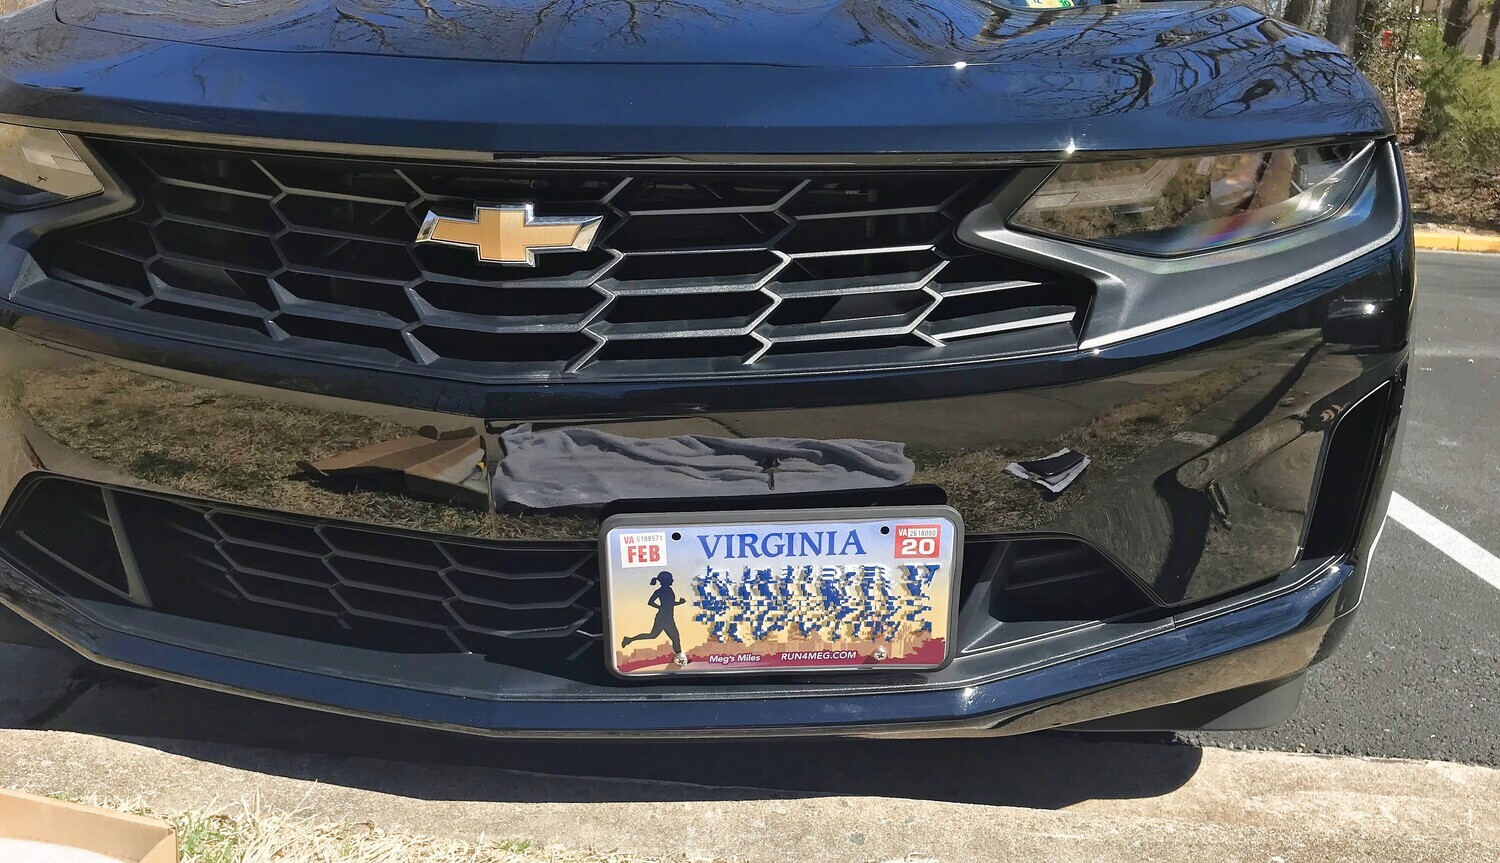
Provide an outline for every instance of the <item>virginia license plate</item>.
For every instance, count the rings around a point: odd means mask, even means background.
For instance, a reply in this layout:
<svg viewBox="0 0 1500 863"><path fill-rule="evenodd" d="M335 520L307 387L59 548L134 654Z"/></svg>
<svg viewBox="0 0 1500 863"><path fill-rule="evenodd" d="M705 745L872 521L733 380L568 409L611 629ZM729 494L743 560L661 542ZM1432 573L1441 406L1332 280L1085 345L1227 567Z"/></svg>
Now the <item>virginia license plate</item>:
<svg viewBox="0 0 1500 863"><path fill-rule="evenodd" d="M947 663L956 602L955 575L961 562L962 526L956 511L944 506L904 508L696 514L630 514L611 517L602 526L600 555L604 593L606 652L611 671L625 677L743 672L829 671L878 668L935 669Z"/></svg>

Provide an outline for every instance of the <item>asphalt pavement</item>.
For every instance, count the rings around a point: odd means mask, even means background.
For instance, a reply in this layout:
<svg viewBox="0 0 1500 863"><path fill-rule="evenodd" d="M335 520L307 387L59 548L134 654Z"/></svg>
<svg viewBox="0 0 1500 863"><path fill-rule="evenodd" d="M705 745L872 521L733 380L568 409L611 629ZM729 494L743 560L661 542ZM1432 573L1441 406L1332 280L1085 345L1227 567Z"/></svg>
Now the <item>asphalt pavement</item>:
<svg viewBox="0 0 1500 863"><path fill-rule="evenodd" d="M567 802L616 808L571 810L550 828L537 821L536 833L587 842L629 803L662 804L640 817L752 819L790 818L776 800L839 797L846 817L890 826L889 847L900 848L900 827L933 819L979 820L981 813L942 809L894 823L890 812L919 804L1004 807L1016 828L1030 823L1020 812L1097 809L1102 818L1138 818L1144 836L1182 813L1183 801L1216 799L1221 809L1237 787L1304 815L1311 795L1329 808L1329 830L1338 831L1343 806L1373 813L1416 810L1400 796L1403 785L1446 775L1459 790L1432 789L1431 812L1440 822L1446 793L1461 800L1466 782L1493 789L1494 772L1444 774L1445 765L1415 765L1407 777L1380 774L1382 762L1233 755L1229 749L1407 758L1500 767L1500 590L1400 523L1387 520L1359 618L1334 658L1312 670L1300 713L1276 730L1250 733L1109 736L1060 733L980 740L573 743L481 740L336 717L146 680L98 674L67 656L25 648L0 648L0 680L24 680L30 689L0 692L0 740L33 760L0 765L0 785L48 781L104 782L126 791L146 787L170 802L174 786L157 775L141 779L147 763L173 770L174 758L224 773L234 787L304 793L289 781L348 787L378 796L349 809L356 814L383 801L450 799L541 805L544 814ZM1500 397L1490 385L1500 371L1500 255L1422 253L1420 259L1416 352L1408 400L1409 424L1395 492L1492 554L1500 554L1500 512L1492 492L1500 478ZM1308 787L1309 776L1353 769L1364 764L1367 772L1317 780L1329 786L1379 780L1386 793L1342 802ZM1047 822L1027 827L1053 835L1104 837L1125 822ZM874 830L847 832L853 857L875 852ZM485 771L444 792L443 767ZM1101 800L1157 803L1156 807L1104 810ZM1457 859L1455 849L1433 845L1431 859ZM501 817L500 810L481 810L474 823ZM505 810L507 818L531 818L525 807ZM1226 859L1203 844L1200 859ZM1220 836L1232 848L1240 833ZM65 749L73 760L48 760ZM801 833L773 832L789 842ZM1418 859L1393 852L1382 859Z"/></svg>
<svg viewBox="0 0 1500 863"><path fill-rule="evenodd" d="M1187 740L1207 745L1429 759L1500 766L1500 592L1394 520L1386 521L1358 619L1335 656L1311 671L1300 712L1283 726L1264 732L1188 735ZM1419 252L1415 356L1405 408L1408 423L1394 490L1496 556L1500 552L1500 326L1500 254Z"/></svg>

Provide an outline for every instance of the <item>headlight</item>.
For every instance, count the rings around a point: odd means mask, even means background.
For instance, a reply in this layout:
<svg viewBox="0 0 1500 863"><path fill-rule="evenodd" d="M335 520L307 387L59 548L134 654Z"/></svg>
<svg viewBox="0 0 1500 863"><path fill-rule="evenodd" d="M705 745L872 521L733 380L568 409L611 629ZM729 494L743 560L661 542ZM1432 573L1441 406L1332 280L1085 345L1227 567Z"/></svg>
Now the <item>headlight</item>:
<svg viewBox="0 0 1500 863"><path fill-rule="evenodd" d="M1374 144L1317 146L1217 156L1068 164L1058 169L1009 220L1014 228L1150 255L1166 256L1188 254L1262 238L1314 222L1340 212L1360 182Z"/></svg>
<svg viewBox="0 0 1500 863"><path fill-rule="evenodd" d="M19 210L35 208L101 192L103 187L86 163L82 161L61 134L56 131L0 124L0 209Z"/></svg>

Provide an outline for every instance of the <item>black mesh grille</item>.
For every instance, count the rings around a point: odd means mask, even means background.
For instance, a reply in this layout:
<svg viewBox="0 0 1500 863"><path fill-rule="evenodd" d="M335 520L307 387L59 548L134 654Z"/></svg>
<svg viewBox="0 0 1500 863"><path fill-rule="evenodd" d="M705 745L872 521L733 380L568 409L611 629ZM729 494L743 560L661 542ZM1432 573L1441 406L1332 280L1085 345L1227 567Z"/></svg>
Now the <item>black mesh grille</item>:
<svg viewBox="0 0 1500 863"><path fill-rule="evenodd" d="M172 615L319 641L401 653L475 653L518 665L563 665L583 655L599 639L599 593L592 545L480 542L377 530L106 488L62 479L43 479L29 487L0 534L0 550L60 595L107 602L130 602Z"/></svg>
<svg viewBox="0 0 1500 863"><path fill-rule="evenodd" d="M68 284L42 282L31 291L81 290L97 301L86 309L138 329L216 339L291 354L486 378L684 374L734 374L945 362L1073 348L1090 293L1081 283L957 243L954 226L1009 178L1005 171L652 171L627 174L607 171L363 162L103 141L92 146L141 199L137 212L47 236L34 251L48 274ZM419 223L429 211L472 217L474 203L535 203L538 216L603 216L594 249L537 255L535 268L481 264L472 250L414 242Z"/></svg>

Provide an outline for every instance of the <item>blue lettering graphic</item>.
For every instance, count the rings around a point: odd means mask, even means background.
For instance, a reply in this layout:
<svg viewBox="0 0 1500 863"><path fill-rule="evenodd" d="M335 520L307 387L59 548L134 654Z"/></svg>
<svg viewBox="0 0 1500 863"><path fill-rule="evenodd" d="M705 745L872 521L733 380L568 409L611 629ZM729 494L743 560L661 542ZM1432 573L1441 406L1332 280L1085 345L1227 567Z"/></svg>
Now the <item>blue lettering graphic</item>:
<svg viewBox="0 0 1500 863"><path fill-rule="evenodd" d="M891 643L904 633L933 632L929 591L940 568L940 564L903 565L893 570L883 566L808 565L774 568L745 566L738 575L709 566L693 580L695 620L706 625L711 638L721 643L761 640L796 626L796 634L804 638L820 636L831 642L881 640Z"/></svg>

